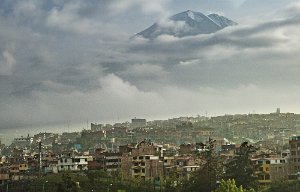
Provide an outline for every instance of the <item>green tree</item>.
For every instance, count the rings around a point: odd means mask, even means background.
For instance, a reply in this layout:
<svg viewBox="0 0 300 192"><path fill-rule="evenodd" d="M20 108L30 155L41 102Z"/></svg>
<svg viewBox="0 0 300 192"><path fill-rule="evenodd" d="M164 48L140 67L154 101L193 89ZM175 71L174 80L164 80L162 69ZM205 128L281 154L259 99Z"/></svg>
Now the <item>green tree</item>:
<svg viewBox="0 0 300 192"><path fill-rule="evenodd" d="M256 150L251 144L250 146L247 142L243 142L245 143L242 143L239 150L234 158L225 165L226 169L225 170L225 179L234 179L238 186L242 185L244 187L247 189L256 188L257 186L255 171L255 167L252 162L250 158L251 153L255 152Z"/></svg>
<svg viewBox="0 0 300 192"><path fill-rule="evenodd" d="M211 181L210 180L208 176L209 175L209 171L208 164L205 164L203 168L199 169L191 174L189 180L184 180L180 186L181 189L177 191L188 192L208 192L212 191Z"/></svg>
<svg viewBox="0 0 300 192"><path fill-rule="evenodd" d="M300 191L300 181L298 180L290 181L286 180L282 180L280 181L276 181L271 183L271 186L265 191L268 192L296 192Z"/></svg>
<svg viewBox="0 0 300 192"><path fill-rule="evenodd" d="M181 191L206 192L210 192L217 188L217 183L220 179L223 171L221 159L220 158L217 154L215 150L215 143L216 141L210 138L209 139L205 144L200 144L200 148L202 149L202 154L199 154L204 157L206 162L201 168L196 171L192 173L191 177L187 180L183 182Z"/></svg>
<svg viewBox="0 0 300 192"><path fill-rule="evenodd" d="M241 186L238 188L235 183L235 180L234 179L230 179L226 181L225 181L222 179L220 183L220 186L214 191L217 192L254 192L254 190L252 189L248 190L242 188L244 187Z"/></svg>
<svg viewBox="0 0 300 192"><path fill-rule="evenodd" d="M57 192L79 192L79 188L76 183L71 177L69 174L63 174L62 177L62 181L57 184Z"/></svg>
<svg viewBox="0 0 300 192"><path fill-rule="evenodd" d="M168 192L174 192L176 191L177 179L177 175L176 168L172 169L170 169L167 177L165 177L163 185L165 190L163 191Z"/></svg>

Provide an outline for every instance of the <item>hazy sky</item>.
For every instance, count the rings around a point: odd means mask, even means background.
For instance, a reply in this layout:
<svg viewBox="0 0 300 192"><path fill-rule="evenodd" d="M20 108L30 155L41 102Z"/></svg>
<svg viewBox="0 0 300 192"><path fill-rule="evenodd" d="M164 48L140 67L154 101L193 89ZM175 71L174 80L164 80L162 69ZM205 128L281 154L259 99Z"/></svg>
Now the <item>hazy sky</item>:
<svg viewBox="0 0 300 192"><path fill-rule="evenodd" d="M248 113L254 111L258 113L271 113L278 107L285 111L300 113L300 41L300 4L290 0L148 0L49 0L45 1L31 0L0 0L0 129L31 126L32 127L67 123L124 121L136 117L151 119L164 119L170 117L203 114ZM175 38L171 36L163 36L153 41L129 38L157 21L163 20L174 14L189 9L206 13L217 12L239 23L236 27L227 28L214 34L182 38Z"/></svg>

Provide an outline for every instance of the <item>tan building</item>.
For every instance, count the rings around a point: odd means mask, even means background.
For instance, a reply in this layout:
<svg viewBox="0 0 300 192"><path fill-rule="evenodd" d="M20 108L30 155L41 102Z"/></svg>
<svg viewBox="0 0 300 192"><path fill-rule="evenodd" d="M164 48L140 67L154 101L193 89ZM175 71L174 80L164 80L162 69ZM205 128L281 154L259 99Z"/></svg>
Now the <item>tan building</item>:
<svg viewBox="0 0 300 192"><path fill-rule="evenodd" d="M180 146L179 153L180 155L191 154L196 150L196 146L194 144L190 144L191 143L187 144L181 144Z"/></svg>
<svg viewBox="0 0 300 192"><path fill-rule="evenodd" d="M300 170L300 136L293 136L295 137L291 137L289 141L290 152L289 165L289 170L290 174L289 178L292 179L296 179L300 178L300 174L299 176Z"/></svg>
<svg viewBox="0 0 300 192"><path fill-rule="evenodd" d="M145 140L141 142L136 145L132 150L131 155L134 156L153 155L157 155L161 153L160 152L154 144L150 141L147 141Z"/></svg>
<svg viewBox="0 0 300 192"><path fill-rule="evenodd" d="M161 178L163 175L164 166L162 161L160 161L158 156L150 155L144 155L142 156L133 156L132 159L132 175L134 178L138 178L139 177L145 180L153 179L157 178Z"/></svg>
<svg viewBox="0 0 300 192"><path fill-rule="evenodd" d="M268 186L272 183L271 182L288 179L288 172L289 174L288 167L288 163L286 158L278 157L271 157L269 158L264 158L252 159L252 160L256 166L256 174L258 177L258 181L261 188Z"/></svg>
<svg viewBox="0 0 300 192"><path fill-rule="evenodd" d="M9 180L9 169L5 166L2 165L4 164L0 164L0 185L2 185Z"/></svg>

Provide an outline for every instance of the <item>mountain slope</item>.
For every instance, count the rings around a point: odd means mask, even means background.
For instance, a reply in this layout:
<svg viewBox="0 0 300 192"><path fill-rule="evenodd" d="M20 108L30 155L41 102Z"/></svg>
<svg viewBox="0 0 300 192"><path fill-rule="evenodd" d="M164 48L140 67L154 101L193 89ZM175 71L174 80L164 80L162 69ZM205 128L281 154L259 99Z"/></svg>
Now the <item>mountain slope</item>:
<svg viewBox="0 0 300 192"><path fill-rule="evenodd" d="M172 16L167 23L155 23L148 28L134 35L149 39L153 39L161 35L172 35L178 37L182 37L195 35L202 34L208 34L213 33L222 29L229 26L238 25L235 22L223 16L215 14L211 14L207 16L199 12L195 12L190 10L183 12Z"/></svg>

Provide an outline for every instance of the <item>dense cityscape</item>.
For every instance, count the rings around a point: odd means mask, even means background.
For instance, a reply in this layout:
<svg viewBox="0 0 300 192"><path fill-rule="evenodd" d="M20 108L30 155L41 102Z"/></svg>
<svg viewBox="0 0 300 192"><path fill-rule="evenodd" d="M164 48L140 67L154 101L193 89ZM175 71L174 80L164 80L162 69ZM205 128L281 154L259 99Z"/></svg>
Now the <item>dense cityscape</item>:
<svg viewBox="0 0 300 192"><path fill-rule="evenodd" d="M0 176L2 188L8 191L19 191L26 186L26 191L64 191L59 184L59 180L65 184L68 179L70 183L76 183L75 188L82 191L168 191L172 190L181 191L212 191L217 189L223 179L235 179L238 188L241 184L246 190L267 191L279 182L286 182L291 183L299 178L300 161L298 161L300 141L299 133L300 129L300 115L292 113L281 113L279 107L276 112L268 114L241 114L210 117L182 117L165 120L148 121L144 119L134 118L129 122L111 124L90 123L90 129L79 132L64 132L60 134L48 132L38 133L32 136L28 134L14 140L10 145L1 144L1 171ZM247 174L238 176L233 173L228 173L231 162L242 163L241 157L245 155L251 171ZM88 182L79 177L94 179ZM244 176L248 182L241 181ZM238 164L233 167L238 168Z"/></svg>
<svg viewBox="0 0 300 192"><path fill-rule="evenodd" d="M300 192L300 62L300 1L290 0L105 0L49 0L45 1L29 0L0 0L0 192Z"/></svg>

